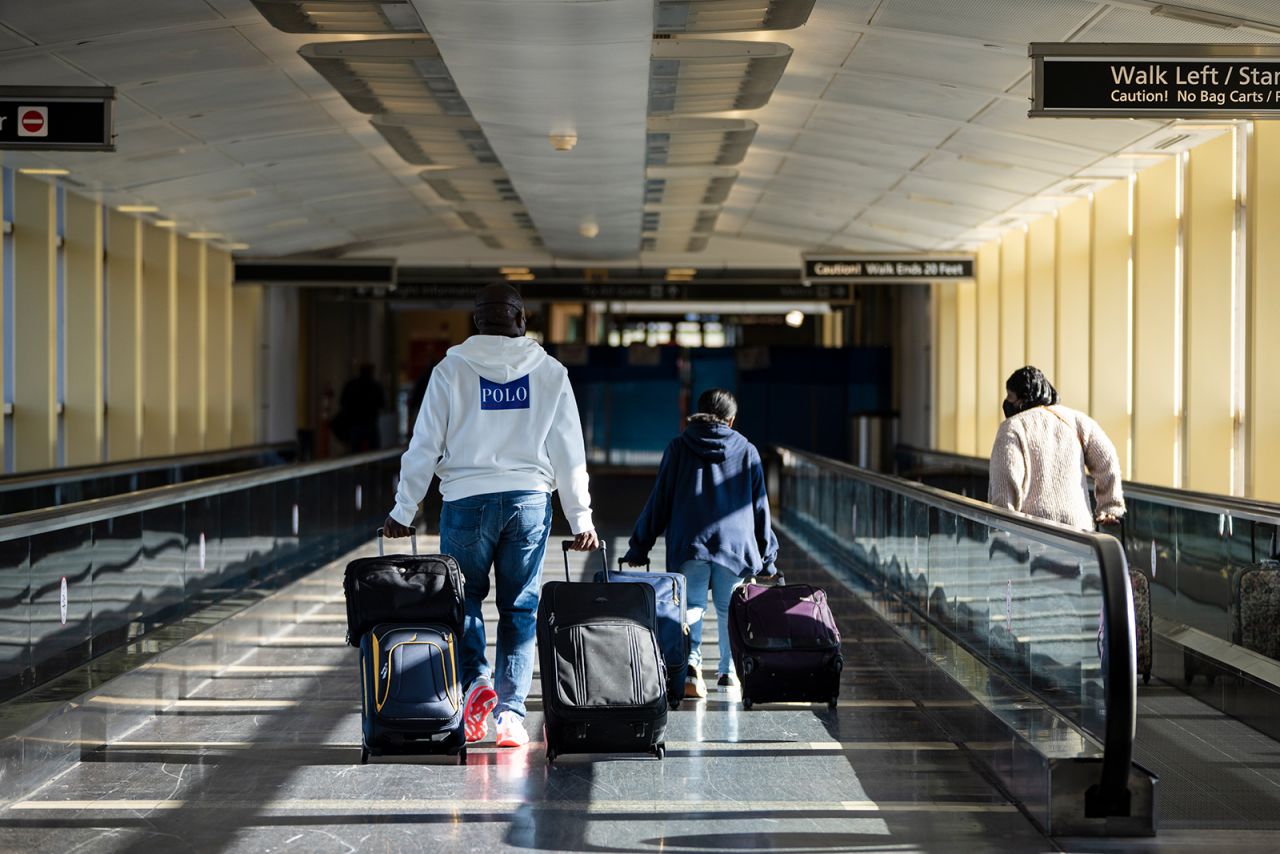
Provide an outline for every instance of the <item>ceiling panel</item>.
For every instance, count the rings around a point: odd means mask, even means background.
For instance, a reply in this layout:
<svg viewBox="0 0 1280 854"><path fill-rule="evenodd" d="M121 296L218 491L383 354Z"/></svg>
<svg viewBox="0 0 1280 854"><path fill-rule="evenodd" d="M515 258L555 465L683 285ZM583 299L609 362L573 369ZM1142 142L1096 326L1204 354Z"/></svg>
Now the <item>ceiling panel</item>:
<svg viewBox="0 0 1280 854"><path fill-rule="evenodd" d="M354 156L364 156L364 152L347 133L339 129L316 132L307 132L299 134L285 134L255 139L238 140L222 144L220 150L243 165L261 165L285 159L299 159L319 156L343 154Z"/></svg>
<svg viewBox="0 0 1280 854"><path fill-rule="evenodd" d="M208 114L228 110L238 110L298 100L298 88L286 74L270 69L233 69L205 74L195 78L187 76L149 81L124 90L130 97L147 109L159 114L168 113L178 115L197 113Z"/></svg>
<svg viewBox="0 0 1280 854"><path fill-rule="evenodd" d="M129 0L115 3L98 0L57 0L56 4L18 0L0 1L0 16L6 25L43 44L77 41L135 31L201 23L218 20L220 16L203 0Z"/></svg>
<svg viewBox="0 0 1280 854"><path fill-rule="evenodd" d="M1065 176L1071 174L1071 170L1065 168L1054 172L1037 171L1014 166L984 157L935 152L916 168L915 173L960 183L971 183L1029 195L1038 193Z"/></svg>
<svg viewBox="0 0 1280 854"><path fill-rule="evenodd" d="M30 54L16 57L7 57L0 53L0 78L4 85L97 85L99 81L90 75L81 72L55 56L49 55Z"/></svg>
<svg viewBox="0 0 1280 854"><path fill-rule="evenodd" d="M1051 171L1083 168L1097 160L1098 155L1096 151L998 132L969 125L960 129L940 147L946 151L1001 161L1031 168L1047 168Z"/></svg>
<svg viewBox="0 0 1280 854"><path fill-rule="evenodd" d="M1023 44L1035 41L1061 41L1066 39L1098 9L1101 4L1082 0L923 0L885 0L873 19L875 25L998 43Z"/></svg>
<svg viewBox="0 0 1280 854"><path fill-rule="evenodd" d="M1028 72L1027 56L1013 53L1004 48L992 49L971 46L967 43L947 44L933 40L929 42L872 32L862 38L846 64L845 69L895 74L938 82L955 83L971 88L1006 89Z"/></svg>
<svg viewBox="0 0 1280 854"><path fill-rule="evenodd" d="M976 124L997 129L1072 145L1105 153L1117 151L1137 140L1158 130L1165 122L1134 120L1054 118L1030 120L1027 116L1027 105L1014 102L998 102L974 120Z"/></svg>
<svg viewBox="0 0 1280 854"><path fill-rule="evenodd" d="M1146 11L1123 8L1111 9L1084 32L1080 40L1116 42L1147 42L1258 43L1280 43L1280 33L1247 28L1223 28L1155 16ZM1273 24L1280 27L1280 5L1272 0L1267 0L1265 9L1247 9L1248 18L1263 21L1270 19ZM1215 11L1224 6L1252 6L1261 4L1225 4L1200 0L1199 4L1203 9Z"/></svg>
<svg viewBox="0 0 1280 854"><path fill-rule="evenodd" d="M992 100L990 95L959 90L946 84L927 82L915 82L901 78L881 76L857 72L848 72L837 75L824 98L840 103L869 106L967 121Z"/></svg>
<svg viewBox="0 0 1280 854"><path fill-rule="evenodd" d="M333 120L329 113L313 102L301 102L205 115L198 114L173 119L176 126L206 141L216 143L282 134L293 134L310 131L322 132L333 128Z"/></svg>
<svg viewBox="0 0 1280 854"><path fill-rule="evenodd" d="M62 48L57 52L75 65L104 81L120 86L181 74L190 75L226 70L267 67L270 61L233 29L213 29L166 36L162 38L141 36ZM192 104L197 110L199 101L193 98Z"/></svg>

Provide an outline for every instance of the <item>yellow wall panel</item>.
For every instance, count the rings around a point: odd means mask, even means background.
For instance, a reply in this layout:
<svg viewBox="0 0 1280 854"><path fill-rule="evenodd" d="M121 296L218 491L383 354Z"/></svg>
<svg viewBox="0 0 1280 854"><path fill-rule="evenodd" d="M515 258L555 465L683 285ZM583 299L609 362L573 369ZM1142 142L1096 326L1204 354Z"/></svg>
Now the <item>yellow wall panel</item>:
<svg viewBox="0 0 1280 854"><path fill-rule="evenodd" d="M1178 399L1180 395L1179 345L1181 334L1177 307L1180 296L1176 261L1178 229L1176 214L1177 160L1172 158L1137 175L1135 198L1134 295L1134 465L1133 478L1137 481L1167 486L1178 486L1180 467Z"/></svg>
<svg viewBox="0 0 1280 854"><path fill-rule="evenodd" d="M14 464L17 471L50 469L56 464L57 425L56 402L56 299L55 276L56 262L55 191L52 184L17 174L15 186L13 243L14 259L14 413L13 418Z"/></svg>
<svg viewBox="0 0 1280 854"><path fill-rule="evenodd" d="M984 453L989 449L978 449L976 444L977 372L977 328L976 283L972 281L956 282L956 452L968 455Z"/></svg>
<svg viewBox="0 0 1280 854"><path fill-rule="evenodd" d="M106 423L108 460L118 461L138 458L142 453L142 393L142 227L140 221L128 215L112 211L107 222L107 354Z"/></svg>
<svg viewBox="0 0 1280 854"><path fill-rule="evenodd" d="M999 363L1000 389L1004 388L1004 380L1016 370L1026 364L1026 234L1021 228L1015 228L1003 237L1001 244L1000 280L1000 346Z"/></svg>
<svg viewBox="0 0 1280 854"><path fill-rule="evenodd" d="M1234 429L1232 405L1233 323L1233 240L1235 201L1233 197L1234 136L1229 133L1192 149L1188 160L1185 238L1186 288L1185 301L1184 488L1223 494L1232 493Z"/></svg>
<svg viewBox="0 0 1280 854"><path fill-rule="evenodd" d="M232 375L233 403L231 440L234 447L255 444L257 440L260 415L260 361L262 326L261 312L262 298L261 288L253 286L233 286L232 355Z"/></svg>
<svg viewBox="0 0 1280 854"><path fill-rule="evenodd" d="M1131 317L1129 271L1131 240L1128 233L1130 213L1129 183L1121 179L1096 192L1093 203L1091 228L1090 373L1088 411L1117 447L1126 476L1132 475L1130 392Z"/></svg>
<svg viewBox="0 0 1280 854"><path fill-rule="evenodd" d="M96 464L101 461L103 448L103 225L102 206L95 201L68 192L64 202L65 355L64 462L68 466Z"/></svg>
<svg viewBox="0 0 1280 854"><path fill-rule="evenodd" d="M177 336L176 409L177 427L175 447L176 453L193 453L205 450L206 410L205 384L207 372L206 357L207 311L206 278L206 248L203 242L185 237L177 237L177 264L176 312Z"/></svg>
<svg viewBox="0 0 1280 854"><path fill-rule="evenodd" d="M1055 314L1056 292L1056 229L1054 216L1045 216L1031 223L1027 231L1026 286L1026 362L1039 368L1054 382L1056 377L1056 333Z"/></svg>
<svg viewBox="0 0 1280 854"><path fill-rule="evenodd" d="M143 410L142 451L148 457L171 455L175 452L176 428L176 251L175 236L172 230L145 224L143 228Z"/></svg>
<svg viewBox="0 0 1280 854"><path fill-rule="evenodd" d="M935 445L939 450L956 451L956 423L957 403L956 384L957 306L957 287L955 283L939 283L934 286L934 299L935 353L934 357L935 371L934 377L935 401Z"/></svg>
<svg viewBox="0 0 1280 854"><path fill-rule="evenodd" d="M977 358L976 363L976 405L975 409L976 427L975 445L977 455L988 456L1001 416L1000 402L1003 398L1003 380L999 368L1000 314L999 280L1000 272L1000 251L998 242L993 241L982 245L977 252L976 289Z"/></svg>
<svg viewBox="0 0 1280 854"><path fill-rule="evenodd" d="M207 248L207 278L206 403L206 447L211 450L229 447L231 443L232 421L232 389L231 385L232 365L232 258L227 252L213 248Z"/></svg>
<svg viewBox="0 0 1280 854"><path fill-rule="evenodd" d="M1056 347L1055 370L1052 380L1062 396L1063 402L1082 411L1089 408L1090 364L1090 202L1085 198L1060 209L1057 221L1057 266Z"/></svg>
<svg viewBox="0 0 1280 854"><path fill-rule="evenodd" d="M1280 240L1276 237L1280 232L1280 124L1263 121L1254 124L1248 172L1251 184L1247 202L1250 209L1248 323L1248 390L1244 409L1248 432L1248 452L1247 469L1248 495L1267 501L1280 501L1280 373L1275 366L1280 365Z"/></svg>

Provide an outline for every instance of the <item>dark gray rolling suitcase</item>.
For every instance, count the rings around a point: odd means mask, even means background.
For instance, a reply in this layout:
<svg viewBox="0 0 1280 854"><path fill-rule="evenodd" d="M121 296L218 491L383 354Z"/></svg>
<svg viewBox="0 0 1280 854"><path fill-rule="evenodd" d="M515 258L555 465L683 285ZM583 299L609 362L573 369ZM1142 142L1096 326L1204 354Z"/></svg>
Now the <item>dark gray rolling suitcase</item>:
<svg viewBox="0 0 1280 854"><path fill-rule="evenodd" d="M665 730L668 714L665 667L657 635L656 599L653 588L646 584L574 582L549 581L543 585L537 619L537 628L547 761L568 753L621 752L651 753L660 759L665 755ZM572 541L562 543L568 580L568 554Z"/></svg>

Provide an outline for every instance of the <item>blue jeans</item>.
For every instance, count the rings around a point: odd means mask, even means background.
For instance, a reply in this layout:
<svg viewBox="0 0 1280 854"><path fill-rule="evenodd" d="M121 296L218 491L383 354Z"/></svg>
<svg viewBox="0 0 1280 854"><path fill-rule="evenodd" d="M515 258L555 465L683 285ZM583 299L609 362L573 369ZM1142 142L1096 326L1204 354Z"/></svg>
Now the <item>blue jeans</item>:
<svg viewBox="0 0 1280 854"><path fill-rule="evenodd" d="M465 581L465 616L461 650L461 675L464 688L481 679L493 683L498 697L494 715L508 710L525 717L525 703L532 679L540 572L552 518L551 496L547 493L522 491L480 495L444 503L441 515L441 551L458 559ZM493 566L499 615L496 648L496 679L486 655L486 633L481 607L490 591L490 567Z"/></svg>
<svg viewBox="0 0 1280 854"><path fill-rule="evenodd" d="M717 670L717 676L730 674L732 661L728 633L728 609L732 590L742 582L735 571L721 565L702 560L692 560L684 563L678 570L687 578L688 608L706 609L709 589L713 598L718 618L720 659ZM703 621L701 617L696 621L690 621L690 645L689 666L694 669L699 668L702 661L701 649L703 626Z"/></svg>

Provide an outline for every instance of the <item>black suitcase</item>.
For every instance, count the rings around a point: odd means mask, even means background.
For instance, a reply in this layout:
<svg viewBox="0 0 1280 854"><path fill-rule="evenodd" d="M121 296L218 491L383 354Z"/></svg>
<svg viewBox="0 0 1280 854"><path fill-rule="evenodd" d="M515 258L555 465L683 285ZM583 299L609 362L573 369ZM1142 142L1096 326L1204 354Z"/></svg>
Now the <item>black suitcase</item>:
<svg viewBox="0 0 1280 854"><path fill-rule="evenodd" d="M358 647L364 634L378 624L411 622L443 624L461 633L464 617L464 582L459 564L453 557L446 555L417 555L416 535L412 539L413 555L383 555L382 529L377 529L379 556L356 559L347 565L344 577L347 617L347 644Z"/></svg>
<svg viewBox="0 0 1280 854"><path fill-rule="evenodd" d="M648 752L660 759L665 755L665 730L668 714L665 667L657 636L656 596L648 584L631 584L554 581L543 584L537 619L537 638L539 653L547 762L562 754L600 752ZM568 579L568 554L572 541L562 544Z"/></svg>
<svg viewBox="0 0 1280 854"><path fill-rule="evenodd" d="M347 566L344 578L348 624L347 643L360 648L362 712L362 764L370 757L391 754L446 754L458 756L459 763L466 762L462 688L459 682L458 650L463 624L463 579L457 561L446 555L417 555L416 536L413 540L413 555L383 555L382 530L378 531L379 557L356 559Z"/></svg>

